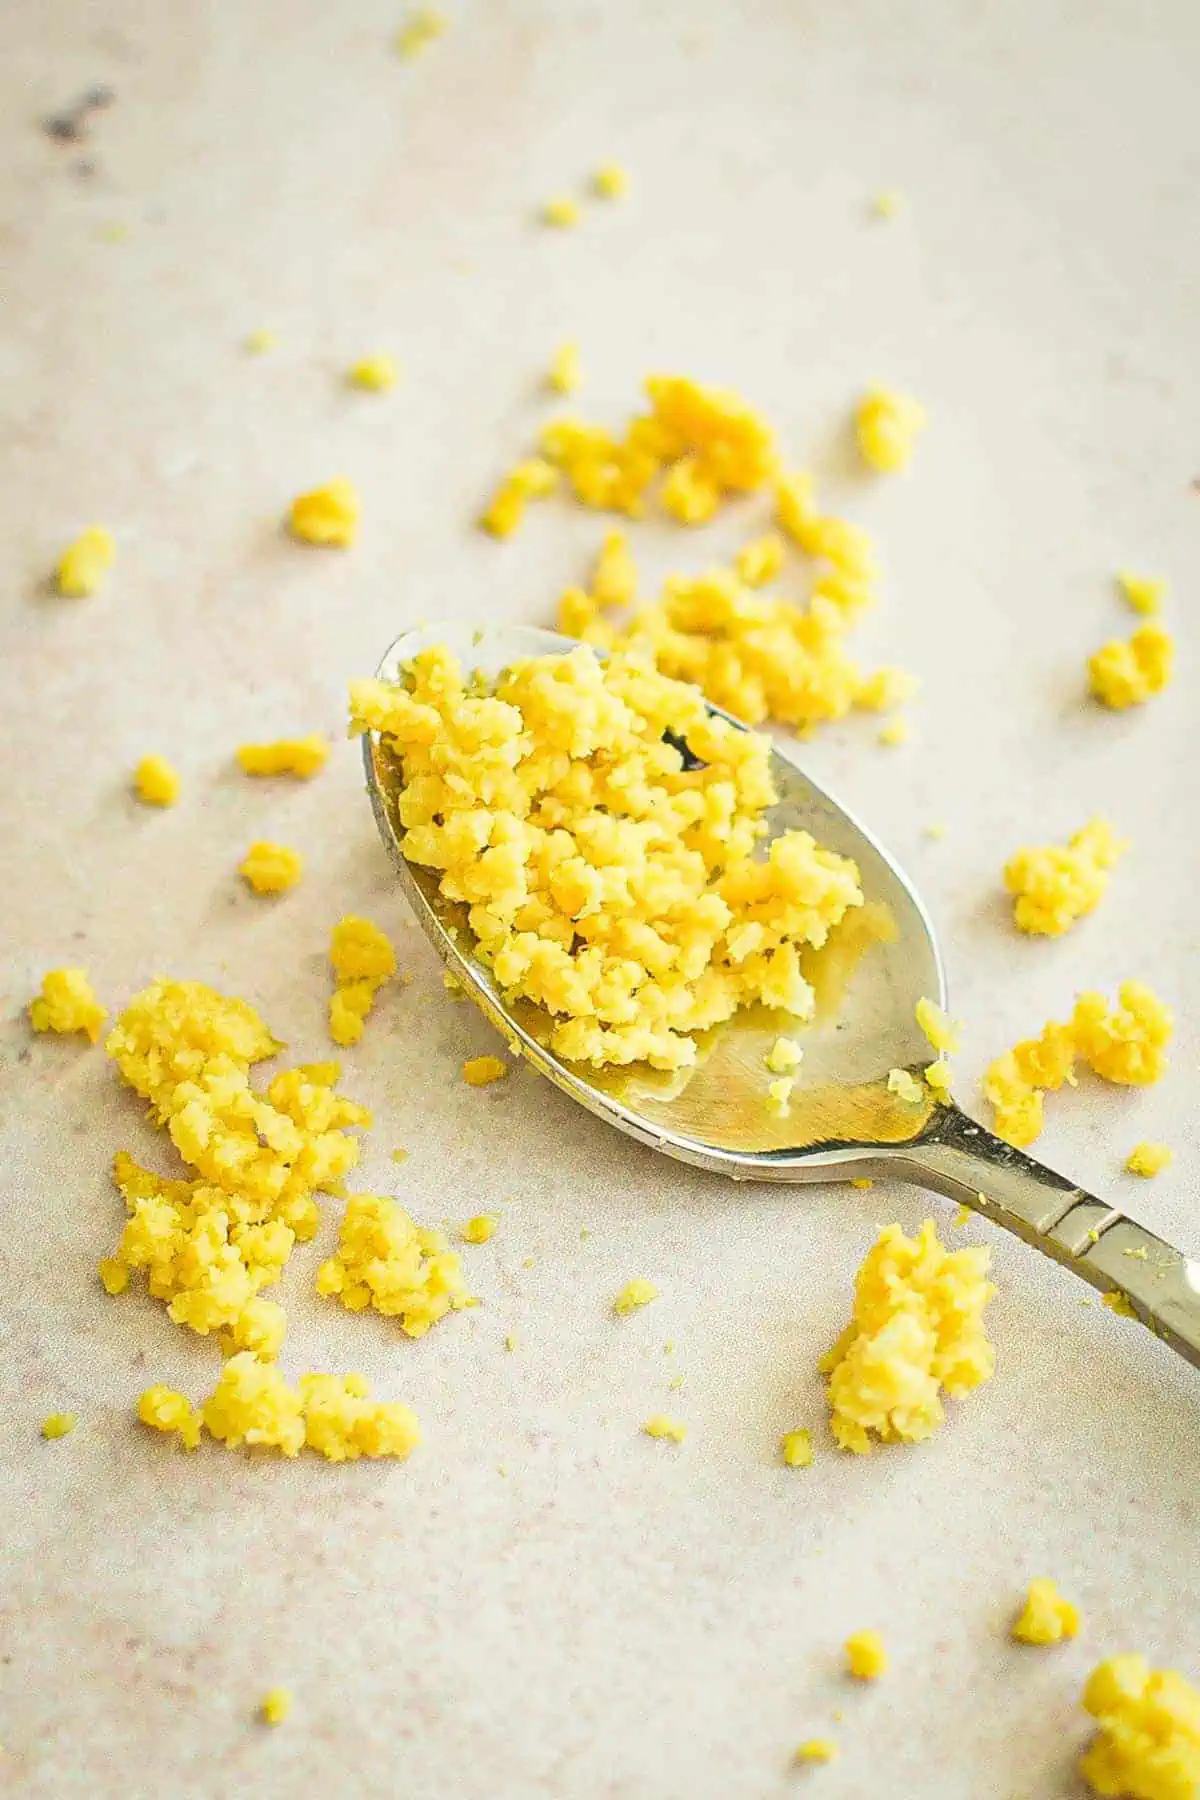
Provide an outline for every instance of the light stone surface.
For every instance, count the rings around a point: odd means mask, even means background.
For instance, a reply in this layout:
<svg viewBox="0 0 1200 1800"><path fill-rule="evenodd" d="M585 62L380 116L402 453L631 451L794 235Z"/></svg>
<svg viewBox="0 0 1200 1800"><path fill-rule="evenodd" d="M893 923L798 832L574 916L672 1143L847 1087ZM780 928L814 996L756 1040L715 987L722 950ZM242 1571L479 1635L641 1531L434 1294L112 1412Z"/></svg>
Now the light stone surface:
<svg viewBox="0 0 1200 1800"><path fill-rule="evenodd" d="M995 1241L997 1375L927 1447L852 1459L831 1450L815 1360L846 1316L853 1272L879 1221L951 1210L911 1190L733 1188L627 1143L525 1071L482 1093L458 1080L462 1058L494 1048L481 1020L451 999L393 887L347 744L312 785L249 784L230 764L242 738L340 727L344 688L403 627L443 613L542 621L599 541L603 520L550 503L506 546L471 529L480 501L550 408L539 379L562 338L581 344L584 412L618 421L647 369L673 368L742 389L881 545L887 594L859 632L863 661L901 660L921 677L910 744L885 751L863 718L813 738L810 766L879 830L927 894L948 954L967 1102L988 1059L1091 986L1144 977L1179 1008L1170 1076L1146 1094L1084 1085L1051 1101L1044 1155L1168 1235L1195 1245L1200 716L1191 686L1200 516L1199 12L1191 0L953 2L462 0L447 36L412 64L393 54L397 0L320 7L309 0L57 0L8 8L0 73L0 482L5 873L0 1151L0 1790L24 1800L453 1795L465 1800L783 1800L809 1781L826 1799L1029 1800L1072 1793L1082 1674L1103 1653L1132 1647L1196 1673L1197 1375L1017 1242ZM313 1246L287 1272L288 1368L360 1369L420 1413L427 1441L407 1466L335 1467L177 1452L133 1423L135 1395L152 1378L204 1392L218 1358L139 1293L110 1301L93 1274L120 1226L107 1168L114 1149L163 1150L96 1049L29 1036L22 1010L46 966L85 962L111 1009L159 971L244 993L302 1058L323 1055L327 928L350 909L391 929L412 984L386 993L344 1083L377 1111L360 1174L429 1222L497 1209L494 1241L463 1253L483 1304L413 1345L312 1295ZM1017 941L998 879L1018 842L1059 840L1099 809L1134 841L1099 913L1062 942ZM1085 655L1135 622L1110 585L1120 565L1170 575L1182 666L1174 688L1147 708L1112 717L1082 699ZM931 423L909 476L871 482L846 454L847 409L874 379L920 395ZM361 542L345 556L297 547L278 525L292 495L341 471L363 490ZM1010 1646L1005 1628L1028 1578L1048 1573L1084 1611L1082 1639L1044 1653ZM94 599L56 600L43 586L60 548L91 521L115 531L119 562ZM636 531L646 580L727 552L761 515L702 532ZM274 904L246 894L234 870L251 839L293 842L309 859L302 886ZM576 232L541 229L536 208L610 157L630 168L628 200L587 204ZM118 94L83 146L52 143L38 119L96 81ZM882 1629L894 1660L885 1682L849 1691L838 1646L862 1626ZM182 801L164 814L129 800L129 772L151 750L180 765ZM344 367L381 349L403 359L404 382L386 397L346 389ZM1136 1138L1172 1141L1176 1165L1152 1184L1120 1173ZM843 1757L806 1777L787 1767L794 1743L832 1729ZM615 1322L608 1301L635 1274L661 1286L653 1306ZM778 1436L807 1424L819 1449L809 1472L779 1466ZM252 1713L271 1684L294 1690L294 1715L272 1733ZM638 1435L664 1409L690 1427L682 1449ZM882 224L867 203L881 187L904 190L903 215ZM76 1410L75 1434L43 1443L44 1414ZM256 327L279 334L267 357L241 349Z"/></svg>

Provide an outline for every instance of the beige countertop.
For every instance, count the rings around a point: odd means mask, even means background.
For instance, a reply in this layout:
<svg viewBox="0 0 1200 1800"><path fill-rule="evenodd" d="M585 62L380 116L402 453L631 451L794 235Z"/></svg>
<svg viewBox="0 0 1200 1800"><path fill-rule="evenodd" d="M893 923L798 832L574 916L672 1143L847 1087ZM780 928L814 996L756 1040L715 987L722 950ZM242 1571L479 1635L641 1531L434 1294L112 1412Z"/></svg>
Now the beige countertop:
<svg viewBox="0 0 1200 1800"><path fill-rule="evenodd" d="M656 1157L580 1113L527 1069L483 1093L458 1080L462 1058L492 1048L484 1022L450 998L392 883L348 744L311 786L248 785L229 763L243 738L341 727L344 689L403 627L444 613L543 621L594 550L606 522L556 502L502 546L471 528L482 499L549 410L539 379L557 342L578 339L586 373L578 410L616 424L648 369L673 368L744 391L881 547L887 590L856 638L863 661L901 660L921 678L910 744L886 751L864 717L815 736L804 756L895 850L929 898L949 962L967 1104L986 1061L1090 987L1144 977L1179 1010L1170 1075L1146 1093L1083 1086L1050 1102L1044 1156L1174 1239L1197 1245L1199 715L1192 692L1200 473L1198 11L1186 0L958 5L448 1L451 31L413 63L394 55L397 0L328 7L301 0L59 0L9 9L0 75L0 487L5 873L0 1090L0 1790L25 1800L454 1795L459 1800L782 1800L810 1784L824 1799L1031 1800L1071 1793L1083 1674L1103 1653L1131 1647L1196 1674L1197 1376L1030 1251L976 1224L955 1241L995 1241L997 1375L925 1447L850 1459L827 1442L816 1358L846 1318L853 1273L879 1221L951 1210L911 1189L739 1189ZM364 911L394 933L411 985L391 987L346 1067L345 1090L376 1109L359 1175L430 1222L499 1209L494 1242L465 1254L482 1305L415 1343L313 1296L309 1249L287 1271L288 1368L359 1369L419 1412L427 1441L405 1466L254 1460L209 1446L190 1459L136 1426L131 1407L150 1379L206 1392L218 1358L139 1293L110 1301L93 1272L120 1230L112 1151L163 1152L98 1048L30 1037L23 1010L45 967L82 961L112 1010L157 972L208 980L250 998L300 1058L325 1054L326 934L342 911ZM1017 843L1059 840L1101 809L1134 843L1096 917L1055 943L1015 939L998 876ZM1084 703L1084 657L1133 622L1110 582L1121 565L1170 575L1181 673L1161 700L1116 717ZM910 476L872 485L845 457L847 409L875 379L918 393L931 421ZM342 471L361 487L365 523L350 554L304 550L279 530L291 496ZM1026 1581L1051 1574L1085 1611L1084 1636L1058 1652L1017 1651L1005 1628ZM116 533L118 564L92 600L54 599L44 581L64 543L94 520ZM744 518L691 537L649 524L633 540L647 578L714 559L745 535ZM234 868L252 837L290 841L309 859L302 886L274 905L246 894ZM630 169L630 197L549 232L536 208L611 157ZM875 1689L847 1691L838 1646L865 1624L885 1632L894 1668ZM157 814L128 799L129 769L151 749L181 766L181 803ZM115 91L84 143L53 142L38 122L97 82ZM386 397L348 391L344 366L383 348L403 359L404 382ZM1173 1142L1174 1168L1139 1185L1120 1166L1136 1138ZM794 1743L832 1729L843 1757L806 1777L787 1767ZM660 1284L657 1304L617 1323L609 1299L634 1274ZM819 1442L810 1472L778 1466L779 1433L804 1423ZM690 1426L681 1450L638 1435L647 1414L670 1408ZM271 1684L294 1691L294 1716L272 1733L252 1713ZM43 1443L44 1414L76 1410L74 1435ZM890 223L868 208L883 187L908 197ZM266 326L278 348L252 359L242 340Z"/></svg>

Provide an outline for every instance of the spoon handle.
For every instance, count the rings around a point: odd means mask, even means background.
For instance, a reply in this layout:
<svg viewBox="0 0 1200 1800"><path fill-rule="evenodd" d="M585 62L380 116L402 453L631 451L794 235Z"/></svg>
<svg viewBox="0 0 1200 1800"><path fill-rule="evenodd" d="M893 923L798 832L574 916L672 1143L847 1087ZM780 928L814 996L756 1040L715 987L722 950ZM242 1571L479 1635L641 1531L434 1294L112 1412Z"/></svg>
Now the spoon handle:
<svg viewBox="0 0 1200 1800"><path fill-rule="evenodd" d="M940 1107L921 1139L897 1152L891 1167L991 1218L1113 1298L1115 1309L1135 1316L1191 1363L1200 1367L1200 1265L1140 1225L995 1136L953 1106Z"/></svg>

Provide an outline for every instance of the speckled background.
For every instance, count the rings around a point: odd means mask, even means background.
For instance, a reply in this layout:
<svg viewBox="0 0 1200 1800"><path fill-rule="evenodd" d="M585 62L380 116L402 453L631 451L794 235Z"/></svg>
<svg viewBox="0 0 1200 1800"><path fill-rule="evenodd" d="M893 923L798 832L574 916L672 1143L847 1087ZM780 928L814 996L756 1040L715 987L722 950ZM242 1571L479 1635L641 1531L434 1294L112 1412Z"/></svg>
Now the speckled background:
<svg viewBox="0 0 1200 1800"><path fill-rule="evenodd" d="M879 1219L950 1210L910 1190L732 1188L624 1142L525 1071L483 1094L457 1080L461 1058L491 1047L482 1021L450 1000L389 879L349 745L311 787L247 784L229 765L239 739L340 726L343 689L402 627L443 612L541 621L599 541L601 520L551 504L503 547L470 529L482 497L548 411L538 379L559 340L578 338L587 373L580 408L616 421L648 368L670 366L743 389L881 545L887 594L858 634L863 660L903 660L922 679L908 747L880 750L869 719L828 730L804 754L912 868L940 924L965 1033L963 1097L991 1056L1090 986L1143 976L1179 1006L1171 1075L1144 1095L1085 1086L1051 1104L1045 1156L1174 1237L1196 1243L1198 720L1190 638L1197 590L1200 12L1187 0L1011 0L1007 6L519 0L451 4L452 32L414 65L393 55L397 0L320 7L305 0L56 0L7 8L0 76L0 591L3 597L3 1122L0 1146L0 1788L23 1799L452 1794L460 1800L778 1800L795 1793L984 1800L1071 1794L1081 1676L1100 1653L1132 1646L1196 1672L1197 1376L1018 1243L996 1242L998 1376L924 1449L849 1460L826 1444L815 1358L845 1317L851 1277ZM177 1453L131 1421L135 1394L154 1377L204 1392L218 1359L139 1294L109 1301L93 1276L120 1225L106 1170L115 1147L162 1153L97 1050L29 1037L21 1012L44 966L83 960L112 1007L159 970L247 994L300 1057L322 1054L327 927L349 908L392 929L413 982L386 993L344 1084L378 1112L361 1173L429 1221L502 1208L494 1243L466 1254L483 1305L414 1346L311 1295L312 1249L287 1272L288 1367L359 1368L420 1412L427 1443L407 1466L337 1468ZM1061 943L1016 941L998 885L1001 860L1019 841L1059 839L1101 807L1135 842L1099 914ZM1081 704L1082 659L1131 620L1109 585L1120 564L1172 575L1182 673L1161 701L1117 718ZM852 396L878 378L919 393L932 421L911 476L876 486L854 474L843 427ZM300 549L278 527L292 493L343 471L363 490L363 534L347 556ZM1085 1610L1084 1637L1060 1652L1017 1652L1004 1629L1025 1580L1049 1572ZM62 544L94 519L116 531L120 562L94 600L54 600L42 584ZM563 235L538 228L536 206L610 156L629 165L632 195ZM255 835L294 842L310 861L302 887L275 905L253 900L233 870ZM688 537L646 526L634 545L648 574L700 565L741 539L744 522ZM837 1646L867 1623L885 1631L895 1666L876 1689L847 1691ZM127 799L128 770L151 748L182 766L183 801L163 815ZM52 143L38 121L96 81L117 92L85 145ZM343 366L381 348L404 359L404 385L384 399L345 390ZM803 1775L787 1757L842 1708L840 1763ZM1172 1140L1176 1166L1152 1185L1119 1172L1136 1137ZM807 1423L822 1449L808 1474L776 1465L778 1434ZM635 1273L661 1284L658 1304L618 1324L607 1301ZM669 1405L691 1428L681 1452L638 1436L642 1418ZM295 1691L293 1719L270 1733L251 1714L273 1682ZM909 211L880 225L867 196L901 187ZM76 1409L75 1435L43 1444L42 1415ZM239 346L257 326L278 332L278 351L254 361Z"/></svg>

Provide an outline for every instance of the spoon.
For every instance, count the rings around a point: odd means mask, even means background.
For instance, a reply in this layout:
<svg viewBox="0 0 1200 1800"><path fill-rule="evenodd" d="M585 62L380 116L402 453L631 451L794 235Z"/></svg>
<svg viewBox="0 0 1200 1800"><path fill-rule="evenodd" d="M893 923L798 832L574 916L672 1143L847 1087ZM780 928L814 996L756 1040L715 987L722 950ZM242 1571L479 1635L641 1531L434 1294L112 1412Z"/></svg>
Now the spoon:
<svg viewBox="0 0 1200 1800"><path fill-rule="evenodd" d="M363 737L367 785L379 830L420 924L454 977L510 1046L565 1093L625 1133L659 1152L735 1179L795 1183L867 1177L908 1179L978 1211L1072 1270L1200 1367L1200 1266L1137 1223L989 1132L918 1079L933 1055L914 1017L922 995L945 1007L947 984L932 925L915 889L877 840L775 744L770 761L778 800L767 816L771 835L799 827L858 865L865 900L806 970L817 996L815 1017L804 1029L804 1055L785 1118L769 1105L762 1059L781 1030L797 1029L794 1018L749 1008L698 1039L697 1066L681 1071L594 1067L564 1062L547 1049L548 1017L527 1002L508 1003L477 951L462 908L439 895L436 872L407 862L395 806L398 770L376 733ZM492 679L517 659L567 653L577 644L551 631L522 626L475 627L459 623L420 627L395 640L376 671L381 680L396 682L418 651L445 643L464 665ZM919 1102L891 1091L887 1076L902 1068L919 1080ZM744 729L731 714L709 710Z"/></svg>

